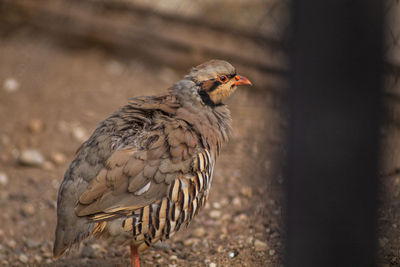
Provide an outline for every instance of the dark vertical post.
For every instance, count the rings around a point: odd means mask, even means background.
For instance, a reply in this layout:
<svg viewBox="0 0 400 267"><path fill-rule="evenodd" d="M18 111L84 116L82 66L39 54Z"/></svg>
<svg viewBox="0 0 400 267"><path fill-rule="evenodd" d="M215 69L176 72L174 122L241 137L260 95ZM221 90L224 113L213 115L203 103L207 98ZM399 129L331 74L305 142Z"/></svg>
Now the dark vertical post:
<svg viewBox="0 0 400 267"><path fill-rule="evenodd" d="M287 266L321 267L334 266L375 266L377 188L379 133L381 109L383 54L383 0L337 0L319 1L307 0L299 1L293 0L292 11L291 68L289 147L286 190L288 199L286 219L287 227Z"/></svg>

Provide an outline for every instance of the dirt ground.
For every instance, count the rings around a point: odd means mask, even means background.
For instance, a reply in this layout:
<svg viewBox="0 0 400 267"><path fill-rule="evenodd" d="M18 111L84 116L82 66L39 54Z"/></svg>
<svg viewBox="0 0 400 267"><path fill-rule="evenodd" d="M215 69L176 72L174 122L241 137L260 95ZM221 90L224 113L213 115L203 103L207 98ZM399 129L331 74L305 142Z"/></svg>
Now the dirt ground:
<svg viewBox="0 0 400 267"><path fill-rule="evenodd" d="M97 240L90 240L57 261L53 261L51 252L56 222L56 205L57 191L66 169L73 158L76 150L95 128L97 123L125 104L130 97L161 93L184 74L166 66L157 66L131 59L117 58L98 49L65 49L43 36L39 37L24 31L2 39L0 46L0 253L0 266L126 266L129 262L129 248L112 246ZM282 178L279 165L279 159L283 152L281 135L283 127L280 110L273 95L257 87L239 90L228 102L233 118L233 135L229 143L224 147L217 164L208 204L187 228L182 230L173 238L146 251L141 256L142 266L282 266ZM25 164L21 164L30 148L41 154ZM251 73L241 73L251 79Z"/></svg>

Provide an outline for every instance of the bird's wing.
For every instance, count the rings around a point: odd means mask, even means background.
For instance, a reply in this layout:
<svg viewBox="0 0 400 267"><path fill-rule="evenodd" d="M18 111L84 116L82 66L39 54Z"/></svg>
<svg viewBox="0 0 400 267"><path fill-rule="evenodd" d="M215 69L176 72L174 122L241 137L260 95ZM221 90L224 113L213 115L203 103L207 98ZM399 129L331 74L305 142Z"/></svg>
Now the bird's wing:
<svg viewBox="0 0 400 267"><path fill-rule="evenodd" d="M127 146L112 153L96 177L89 183L88 187L80 196L75 210L78 216L89 216L93 220L103 220L112 218L116 216L132 214L131 212L161 200L166 197L170 199L177 199L181 202L190 197L194 198L206 189L204 178L208 179L212 170L212 157L208 150L203 147L198 135L186 121L164 118L161 129L146 132L145 137L141 137L144 149ZM176 189L176 182L181 183L186 178L187 182L186 195L179 196L183 193ZM207 169L207 178L201 175Z"/></svg>

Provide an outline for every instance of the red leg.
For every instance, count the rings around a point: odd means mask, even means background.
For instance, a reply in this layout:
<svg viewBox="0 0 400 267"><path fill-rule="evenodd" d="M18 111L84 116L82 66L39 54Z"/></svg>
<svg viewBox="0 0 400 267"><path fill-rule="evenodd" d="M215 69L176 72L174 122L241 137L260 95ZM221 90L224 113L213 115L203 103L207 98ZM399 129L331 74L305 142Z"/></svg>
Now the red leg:
<svg viewBox="0 0 400 267"><path fill-rule="evenodd" d="M131 251L131 266L134 267L140 267L139 254L136 246L132 245L130 245Z"/></svg>

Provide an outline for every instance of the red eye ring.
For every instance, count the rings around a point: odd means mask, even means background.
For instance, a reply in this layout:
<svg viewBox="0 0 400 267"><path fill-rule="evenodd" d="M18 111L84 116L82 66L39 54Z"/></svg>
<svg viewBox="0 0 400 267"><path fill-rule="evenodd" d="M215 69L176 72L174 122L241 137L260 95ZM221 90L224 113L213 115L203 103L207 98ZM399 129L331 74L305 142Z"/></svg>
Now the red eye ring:
<svg viewBox="0 0 400 267"><path fill-rule="evenodd" d="M222 75L218 77L218 81L223 82L221 83L226 83L228 81L228 77L226 75Z"/></svg>

